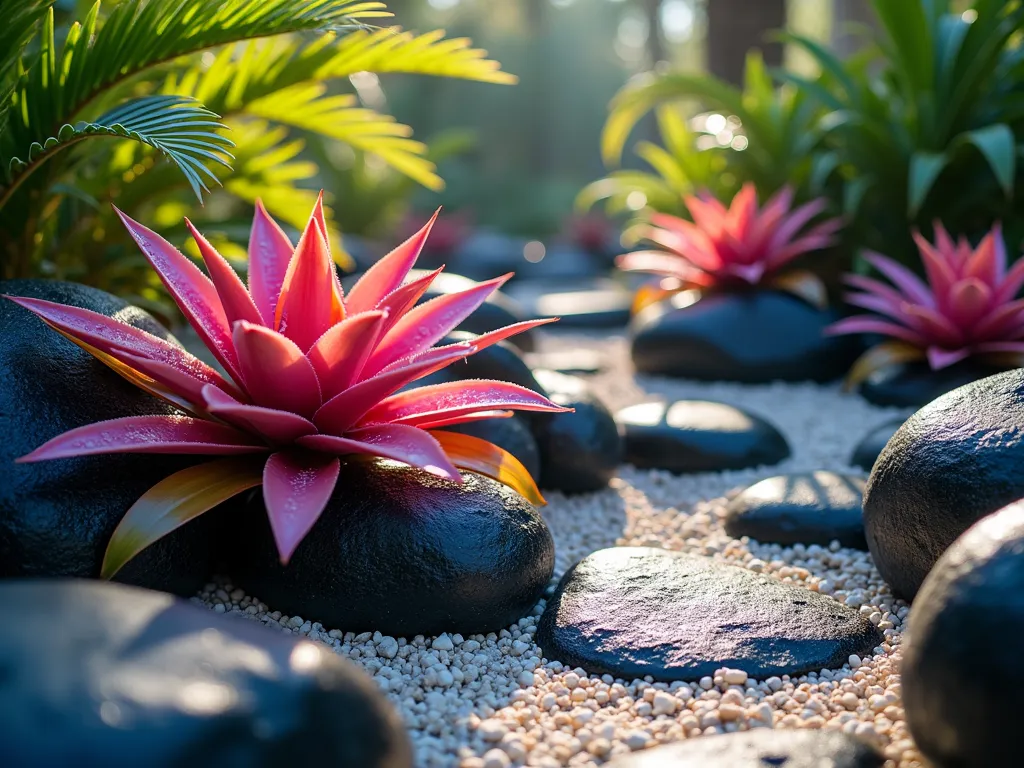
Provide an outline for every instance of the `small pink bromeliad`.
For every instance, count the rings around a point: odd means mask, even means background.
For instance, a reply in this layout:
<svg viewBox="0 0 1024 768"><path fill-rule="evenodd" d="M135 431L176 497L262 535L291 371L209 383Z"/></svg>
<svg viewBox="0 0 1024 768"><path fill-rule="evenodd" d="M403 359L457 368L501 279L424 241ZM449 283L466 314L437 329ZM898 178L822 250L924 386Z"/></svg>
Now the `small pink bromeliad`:
<svg viewBox="0 0 1024 768"><path fill-rule="evenodd" d="M139 387L180 407L182 414L120 418L81 427L55 437L19 461L26 462L117 452L208 454L223 457L175 473L144 494L123 517L107 549L101 575L110 577L147 545L232 496L260 485L281 560L286 563L328 504L339 475L340 456L363 455L399 461L460 484L459 467L490 476L514 488L535 503L544 503L531 477L514 457L486 441L436 429L467 421L511 415L511 411L566 411L535 391L501 381L469 380L398 390L492 344L551 320L524 321L480 336L469 342L434 346L485 301L509 276L418 303L440 271L406 282L437 215L414 236L379 261L345 295L331 259L321 197L296 247L258 202L250 239L248 288L211 244L186 220L208 270L209 276L160 236L118 212L133 237L196 332L227 372L227 377L174 344L95 312L36 299L7 296Z"/></svg>

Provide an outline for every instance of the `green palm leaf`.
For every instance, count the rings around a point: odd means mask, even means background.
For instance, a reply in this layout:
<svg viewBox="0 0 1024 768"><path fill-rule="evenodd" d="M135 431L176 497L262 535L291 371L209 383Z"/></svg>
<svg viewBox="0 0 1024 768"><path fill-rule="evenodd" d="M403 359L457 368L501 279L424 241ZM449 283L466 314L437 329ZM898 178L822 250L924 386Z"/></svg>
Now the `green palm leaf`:
<svg viewBox="0 0 1024 768"><path fill-rule="evenodd" d="M226 148L233 144L215 131L225 127L216 120L217 116L191 99L172 96L151 96L130 101L95 120L63 125L57 133L41 142L32 142L24 156L11 158L7 169L8 181L0 199L0 205L41 165L54 155L85 139L101 136L127 138L156 149L168 157L185 176L196 195L201 197L201 191L208 190L204 177L216 182L216 177L206 168L205 161L212 161L228 167L227 158L231 157Z"/></svg>

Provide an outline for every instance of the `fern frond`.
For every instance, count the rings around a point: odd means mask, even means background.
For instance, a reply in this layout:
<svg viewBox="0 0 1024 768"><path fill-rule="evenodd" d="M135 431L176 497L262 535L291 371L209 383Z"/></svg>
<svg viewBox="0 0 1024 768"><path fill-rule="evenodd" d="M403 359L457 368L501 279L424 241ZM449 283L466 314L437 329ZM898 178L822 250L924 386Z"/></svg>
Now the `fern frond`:
<svg viewBox="0 0 1024 768"><path fill-rule="evenodd" d="M149 96L128 102L93 121L63 125L54 136L28 146L24 157L11 157L7 169L7 182L0 196L0 207L30 174L55 154L91 137L110 136L130 139L158 150L168 157L184 175L197 196L204 190L208 191L204 177L216 182L216 178L207 168L204 161L212 161L228 167L227 159L231 157L227 150L233 143L216 132L226 126L216 121L217 116L192 99L174 96Z"/></svg>

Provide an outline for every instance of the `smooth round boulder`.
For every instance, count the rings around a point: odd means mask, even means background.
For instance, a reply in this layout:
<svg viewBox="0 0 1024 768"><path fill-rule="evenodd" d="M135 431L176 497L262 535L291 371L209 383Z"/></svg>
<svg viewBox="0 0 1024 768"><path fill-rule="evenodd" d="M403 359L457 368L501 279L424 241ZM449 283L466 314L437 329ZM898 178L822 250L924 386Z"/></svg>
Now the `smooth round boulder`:
<svg viewBox="0 0 1024 768"><path fill-rule="evenodd" d="M747 383L762 383L776 380L828 382L843 376L857 356L861 344L853 337L824 335L823 329L840 318L836 311L818 309L790 294L770 289L754 289L740 292L707 292L687 291L644 309L635 317L631 329L632 358L638 373L702 380L723 380Z"/></svg>
<svg viewBox="0 0 1024 768"><path fill-rule="evenodd" d="M868 472L871 471L878 457L882 452L889 441L904 423L905 418L898 418L881 424L865 435L853 450L849 462L851 466L858 467Z"/></svg>
<svg viewBox="0 0 1024 768"><path fill-rule="evenodd" d="M444 427L444 431L451 431L467 435L491 442L514 456L526 469L535 480L540 477L540 456L537 443L526 422L520 417L514 416L509 418L487 419Z"/></svg>
<svg viewBox="0 0 1024 768"><path fill-rule="evenodd" d="M897 596L912 601L928 572L946 549L977 520L1024 496L1024 370L1012 370L969 384L932 401L908 419L888 443L875 464L865 490L863 511L867 542L878 570Z"/></svg>
<svg viewBox="0 0 1024 768"><path fill-rule="evenodd" d="M1024 503L1017 502L975 524L943 554L924 582L911 611L901 670L907 722L920 750L937 768L984 768L1020 764L1019 715L1019 692L1024 684L1024 659L1021 654L1021 639L1024 635Z"/></svg>
<svg viewBox="0 0 1024 768"><path fill-rule="evenodd" d="M14 302L0 298L0 577L53 576L97 578L108 541L125 513L143 493L173 472L196 463L196 458L164 455L122 454L102 455L28 463L14 463L50 439L74 428L118 417L181 413L170 405L138 389ZM212 549L217 530L217 514L207 514L172 532L135 557L115 576L118 581L192 596L210 576ZM174 340L148 313L98 289L67 282L36 280L15 280L0 283L0 295L30 297L80 307L120 320L164 339Z"/></svg>
<svg viewBox="0 0 1024 768"><path fill-rule="evenodd" d="M540 487L570 494L586 493L605 489L623 460L623 445L619 429L612 415L600 398L581 379L548 371L535 371L539 382L552 401L564 407L573 408L572 412L530 414L530 421L541 456Z"/></svg>
<svg viewBox="0 0 1024 768"><path fill-rule="evenodd" d="M343 461L336 489L323 513L285 566L280 562L259 489L244 496L237 514L230 551L232 579L242 588L277 610L347 631L379 631L387 635L407 637L452 632L482 634L503 629L531 611L552 576L555 552L550 532L538 512L513 490L491 479L467 472L461 485L397 463L374 459Z"/></svg>
<svg viewBox="0 0 1024 768"><path fill-rule="evenodd" d="M867 550L862 517L862 497L865 479L824 471L810 473L780 476L767 479L750 486L730 501L724 523L726 532L735 538L747 536L763 543L793 544L797 543L827 545L836 540L841 546Z"/></svg>
<svg viewBox="0 0 1024 768"><path fill-rule="evenodd" d="M124 586L77 580L21 580L0 584L0 599L7 624L0 637L0 720L3 724L3 765L14 767L107 766L111 768L222 768L226 766L271 767L318 764L366 768L412 768L411 747L398 715L365 673L325 647L237 616L224 616L161 593Z"/></svg>
<svg viewBox="0 0 1024 768"><path fill-rule="evenodd" d="M768 768L775 766L786 768L881 768L885 758L868 744L843 733L834 731L757 728L747 731L694 738L621 756L608 764L608 768Z"/></svg>
<svg viewBox="0 0 1024 768"><path fill-rule="evenodd" d="M883 639L878 629L859 612L825 595L742 568L722 564L705 557L649 547L617 547L596 551L572 567L561 579L539 622L536 638L546 657L597 675L608 674L628 681L649 675L662 682L695 681L724 667L738 669L757 679L843 667L851 654L870 655Z"/></svg>
<svg viewBox="0 0 1024 768"><path fill-rule="evenodd" d="M869 402L877 406L919 408L950 391L967 384L1003 371L1005 367L993 367L970 359L939 370L932 370L927 363L921 362L894 364L875 371L859 386L858 391Z"/></svg>
<svg viewBox="0 0 1024 768"><path fill-rule="evenodd" d="M681 400L670 403L654 402L630 406L619 411L615 417L623 432L626 461L641 469L661 469L680 474L742 469L777 464L790 456L790 447L780 432L764 419L733 406L712 401Z"/></svg>

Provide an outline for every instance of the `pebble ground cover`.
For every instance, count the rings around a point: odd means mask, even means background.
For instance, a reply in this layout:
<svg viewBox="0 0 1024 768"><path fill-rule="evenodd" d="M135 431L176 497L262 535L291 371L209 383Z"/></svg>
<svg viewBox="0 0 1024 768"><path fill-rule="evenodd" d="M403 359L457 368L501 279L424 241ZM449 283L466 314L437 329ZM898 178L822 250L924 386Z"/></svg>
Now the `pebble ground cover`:
<svg viewBox="0 0 1024 768"><path fill-rule="evenodd" d="M595 349L605 357L602 369L590 382L613 409L654 399L701 398L736 404L772 421L789 439L794 455L777 467L682 476L624 466L607 491L570 497L550 492L544 514L556 542L555 584L569 566L595 550L615 545L664 547L740 566L829 595L861 612L880 629L885 639L872 655L852 656L843 669L755 680L739 670L723 669L694 683L660 683L595 676L544 657L533 638L544 601L528 616L497 634L399 638L369 632L356 635L317 623L316 617L286 616L223 580L209 585L197 599L218 612L241 612L262 623L316 639L363 667L399 709L414 744L417 765L426 768L492 768L602 765L619 755L683 739L758 727L835 729L854 734L878 746L891 768L923 766L904 721L898 669L907 605L890 594L867 553L834 545L765 545L729 537L721 524L729 496L756 481L780 473L826 470L853 472L848 462L855 444L875 426L902 414L899 410L877 408L833 385L793 384L747 385L677 381L632 376L626 340L564 333L546 337L545 351Z"/></svg>

